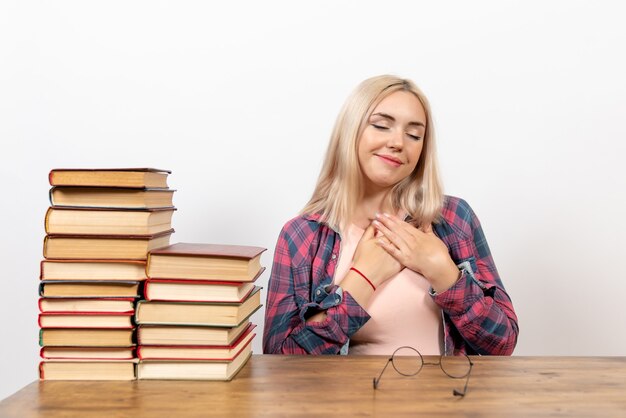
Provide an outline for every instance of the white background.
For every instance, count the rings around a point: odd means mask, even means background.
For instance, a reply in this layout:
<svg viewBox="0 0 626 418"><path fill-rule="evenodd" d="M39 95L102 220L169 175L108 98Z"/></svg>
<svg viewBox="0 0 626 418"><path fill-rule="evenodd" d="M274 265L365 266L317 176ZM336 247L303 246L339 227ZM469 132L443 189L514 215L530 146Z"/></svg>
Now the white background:
<svg viewBox="0 0 626 418"><path fill-rule="evenodd" d="M624 254L626 230L626 178L622 167L626 136L626 29L622 1L476 1L470 2L330 1L300 2L267 0L262 2L122 1L4 1L0 5L0 173L2 181L0 263L0 400L38 377L37 285L44 233L43 220L48 204L48 170L57 167L155 167L173 170L169 186L176 188L173 242L203 242L254 245L269 248L261 260L268 269L259 282L266 287L277 234L285 221L295 215L311 194L335 117L346 96L364 78L388 72L413 79L432 101L446 192L466 199L480 217L502 277L517 310L521 332L515 355L626 355ZM262 333L262 311L252 318ZM260 354L260 334L255 340L254 351Z"/></svg>

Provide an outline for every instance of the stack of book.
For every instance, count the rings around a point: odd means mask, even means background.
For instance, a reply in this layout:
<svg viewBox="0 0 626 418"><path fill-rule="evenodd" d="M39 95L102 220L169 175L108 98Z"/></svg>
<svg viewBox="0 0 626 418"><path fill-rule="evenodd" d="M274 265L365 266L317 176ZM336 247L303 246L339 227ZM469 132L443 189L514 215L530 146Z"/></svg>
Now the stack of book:
<svg viewBox="0 0 626 418"><path fill-rule="evenodd" d="M261 307L260 288L255 282L265 269L259 262L264 248L248 246L178 243L164 248L150 251L147 263L147 277L145 288L145 298L137 303L136 315L139 361L137 372L137 379L222 380L231 380L245 364L252 353L252 340L256 335L253 331L255 325L250 322L250 316Z"/></svg>
<svg viewBox="0 0 626 418"><path fill-rule="evenodd" d="M172 202L174 190L169 189L167 183L169 171L146 168L128 169L55 169L50 172L50 206L45 217L44 259L40 267L39 306L40 343L42 361L39 368L41 380L135 380L136 353L134 316L137 299L142 296L142 285L146 278L146 262L148 251L168 245L173 230L171 224L174 208Z"/></svg>

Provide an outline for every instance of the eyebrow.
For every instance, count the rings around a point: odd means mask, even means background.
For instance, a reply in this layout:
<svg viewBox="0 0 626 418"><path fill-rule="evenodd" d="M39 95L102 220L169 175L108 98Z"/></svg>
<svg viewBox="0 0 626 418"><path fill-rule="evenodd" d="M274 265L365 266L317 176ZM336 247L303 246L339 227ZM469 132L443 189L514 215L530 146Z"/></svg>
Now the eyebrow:
<svg viewBox="0 0 626 418"><path fill-rule="evenodd" d="M393 122L397 121L396 120L394 117L388 114L378 112L380 113L375 113L370 116L379 116L389 120ZM407 124L410 125L425 127L425 124L421 122L417 121L412 121Z"/></svg>

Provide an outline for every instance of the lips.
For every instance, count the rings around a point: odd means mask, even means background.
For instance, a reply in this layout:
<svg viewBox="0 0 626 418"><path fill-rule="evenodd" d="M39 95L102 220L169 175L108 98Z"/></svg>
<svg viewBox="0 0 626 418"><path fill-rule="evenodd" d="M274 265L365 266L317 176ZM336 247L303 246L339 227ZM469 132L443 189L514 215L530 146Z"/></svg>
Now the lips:
<svg viewBox="0 0 626 418"><path fill-rule="evenodd" d="M384 162L395 167L397 167L403 164L401 160L395 157L387 155L379 154L374 154L378 157Z"/></svg>

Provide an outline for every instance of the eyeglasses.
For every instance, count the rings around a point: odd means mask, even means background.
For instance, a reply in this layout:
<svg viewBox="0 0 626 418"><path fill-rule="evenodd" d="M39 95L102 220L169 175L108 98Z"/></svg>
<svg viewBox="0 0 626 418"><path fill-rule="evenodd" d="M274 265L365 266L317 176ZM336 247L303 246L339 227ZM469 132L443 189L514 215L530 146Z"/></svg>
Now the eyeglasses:
<svg viewBox="0 0 626 418"><path fill-rule="evenodd" d="M415 376L421 371L424 365L431 365L440 366L442 372L451 378L458 379L466 378L465 386L462 391L453 388L453 396L465 397L473 364L467 355L457 356L451 356L441 355L438 362L429 363L425 362L420 352L414 348L408 346L404 346L395 350L391 357L387 361L383 369L378 377L373 379L373 388L377 389L383 374L390 362L394 369L400 374L404 376Z"/></svg>

